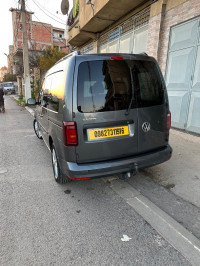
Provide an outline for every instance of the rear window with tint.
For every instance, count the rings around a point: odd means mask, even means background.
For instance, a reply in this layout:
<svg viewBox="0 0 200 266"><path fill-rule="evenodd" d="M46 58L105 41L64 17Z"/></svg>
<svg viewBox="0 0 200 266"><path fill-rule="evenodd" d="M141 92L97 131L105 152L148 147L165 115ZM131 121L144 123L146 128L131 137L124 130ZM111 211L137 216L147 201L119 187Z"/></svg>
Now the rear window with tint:
<svg viewBox="0 0 200 266"><path fill-rule="evenodd" d="M97 61L87 61L80 64L78 74L78 108L79 112L99 112L123 110L128 109L131 103L131 108L149 107L155 105L160 105L164 103L164 89L161 78L155 63L150 61L128 60L102 60Z"/></svg>

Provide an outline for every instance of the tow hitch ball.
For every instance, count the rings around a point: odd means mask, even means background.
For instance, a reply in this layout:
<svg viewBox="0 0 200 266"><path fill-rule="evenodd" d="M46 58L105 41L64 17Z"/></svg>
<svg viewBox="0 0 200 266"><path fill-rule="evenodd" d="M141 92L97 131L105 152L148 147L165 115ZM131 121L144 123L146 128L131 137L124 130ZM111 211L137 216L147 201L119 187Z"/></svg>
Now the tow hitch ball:
<svg viewBox="0 0 200 266"><path fill-rule="evenodd" d="M137 170L133 170L135 171L123 173L121 176L121 179L125 180L130 178L132 173L132 177L133 176L137 174Z"/></svg>
<svg viewBox="0 0 200 266"><path fill-rule="evenodd" d="M137 164L134 164L134 170L130 172L123 173L121 176L121 179L129 179L131 177L131 173L133 176L137 174Z"/></svg>
<svg viewBox="0 0 200 266"><path fill-rule="evenodd" d="M122 179L129 179L131 176L131 172L127 172L122 174Z"/></svg>

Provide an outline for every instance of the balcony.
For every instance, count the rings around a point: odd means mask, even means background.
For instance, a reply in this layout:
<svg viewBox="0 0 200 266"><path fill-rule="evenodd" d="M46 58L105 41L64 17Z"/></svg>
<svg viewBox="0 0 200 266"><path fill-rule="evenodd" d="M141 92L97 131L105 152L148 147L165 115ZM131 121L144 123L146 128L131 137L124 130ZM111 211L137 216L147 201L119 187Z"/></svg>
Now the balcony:
<svg viewBox="0 0 200 266"><path fill-rule="evenodd" d="M112 24L116 22L121 18L133 10L140 7L141 5L145 5L148 2L152 2L149 0L146 1L142 0L95 0L90 1L95 4L86 4L86 0L79 0L79 16L77 21L70 27L69 32L69 43L73 46L80 46L91 39L96 39L99 33L103 31Z"/></svg>

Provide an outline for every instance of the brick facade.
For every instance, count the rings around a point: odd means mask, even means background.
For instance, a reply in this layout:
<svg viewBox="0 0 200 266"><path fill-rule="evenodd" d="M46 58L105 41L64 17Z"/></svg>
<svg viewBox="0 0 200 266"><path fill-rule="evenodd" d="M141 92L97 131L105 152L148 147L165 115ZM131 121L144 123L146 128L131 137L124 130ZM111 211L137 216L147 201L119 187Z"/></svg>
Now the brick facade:
<svg viewBox="0 0 200 266"><path fill-rule="evenodd" d="M162 17L161 12L160 14L151 18L149 22L148 33L147 50L147 54L156 58L158 57L158 50L160 34L161 21Z"/></svg>
<svg viewBox="0 0 200 266"><path fill-rule="evenodd" d="M44 50L54 46L57 46L59 50L63 51L65 54L69 53L69 48L65 47L67 43L64 37L64 29L56 28L49 24L41 22L32 21L32 16L33 12L26 12L26 23L28 46L29 53L30 73L35 79L35 84L37 84L37 80L43 75L40 76L39 69L35 69L33 70L35 58ZM24 73L23 64L23 47L22 24L22 18L20 10L11 8L10 10L12 13L13 37L13 50L9 54L9 59L13 62L12 66L11 72L17 75L18 87L18 93L24 95L24 86L22 86L23 80L23 71Z"/></svg>
<svg viewBox="0 0 200 266"><path fill-rule="evenodd" d="M35 22L33 22L32 25L32 40L36 42L43 42L49 44L47 45L51 45L52 41L52 26L49 24L43 24Z"/></svg>
<svg viewBox="0 0 200 266"><path fill-rule="evenodd" d="M50 24L45 23L41 22L32 21L32 12L28 12L26 16L27 24L27 36L29 48L29 50L33 50L40 51L53 46L58 46L63 52L68 53L68 48L61 48L66 46L66 41L64 38L64 29L56 28L55 28ZM15 9L9 9L12 13L13 35L13 44L14 48L13 52L15 53L18 49L22 49L22 28L21 13L19 10ZM62 36L59 41L57 39L54 45L54 33L56 33L59 32Z"/></svg>

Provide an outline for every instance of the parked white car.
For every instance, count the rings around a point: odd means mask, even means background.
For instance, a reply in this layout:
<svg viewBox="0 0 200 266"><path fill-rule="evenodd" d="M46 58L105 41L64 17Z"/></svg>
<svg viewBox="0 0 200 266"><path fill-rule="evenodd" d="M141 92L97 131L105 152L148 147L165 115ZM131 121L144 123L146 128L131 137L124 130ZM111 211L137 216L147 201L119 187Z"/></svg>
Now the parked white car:
<svg viewBox="0 0 200 266"><path fill-rule="evenodd" d="M3 87L4 93L5 95L9 93L15 93L15 86L13 82L5 82L3 83Z"/></svg>

